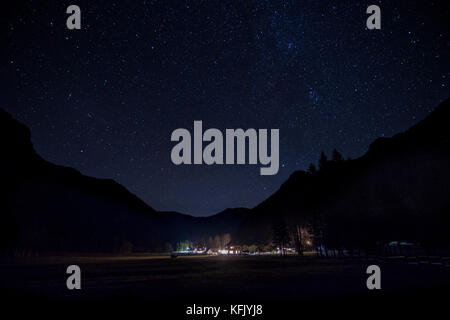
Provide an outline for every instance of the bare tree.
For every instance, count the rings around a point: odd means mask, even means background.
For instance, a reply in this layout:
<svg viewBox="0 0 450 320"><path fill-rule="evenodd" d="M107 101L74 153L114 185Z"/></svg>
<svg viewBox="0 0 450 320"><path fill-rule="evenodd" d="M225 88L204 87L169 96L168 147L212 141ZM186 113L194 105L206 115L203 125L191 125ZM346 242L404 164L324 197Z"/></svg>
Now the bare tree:
<svg viewBox="0 0 450 320"><path fill-rule="evenodd" d="M286 247L289 241L289 236L286 225L284 219L280 219L280 220L273 224L273 240L275 244L279 247L282 255L286 255Z"/></svg>
<svg viewBox="0 0 450 320"><path fill-rule="evenodd" d="M221 249L221 239L219 235L216 235L214 238L213 248L217 249Z"/></svg>
<svg viewBox="0 0 450 320"><path fill-rule="evenodd" d="M225 249L227 246L231 241L231 235L228 233L221 235L221 249Z"/></svg>

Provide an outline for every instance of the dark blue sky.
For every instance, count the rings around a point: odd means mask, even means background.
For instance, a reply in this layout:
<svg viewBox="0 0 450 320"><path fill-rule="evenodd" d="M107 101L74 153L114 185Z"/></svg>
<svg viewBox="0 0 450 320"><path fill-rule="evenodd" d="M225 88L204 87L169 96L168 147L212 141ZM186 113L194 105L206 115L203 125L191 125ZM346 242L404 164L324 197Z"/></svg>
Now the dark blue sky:
<svg viewBox="0 0 450 320"><path fill-rule="evenodd" d="M306 168L310 162L317 162L321 150L329 154L335 147L346 157L358 157L366 151L370 142L380 136L389 136L406 129L426 116L441 101L450 96L449 81L450 76L448 19L449 11L441 2L425 1L292 1L209 1L55 1L44 5L38 1L25 1L3 12L7 20L7 45L1 52L1 106L30 128L35 149L48 161L75 168L87 175L115 179L156 209L175 210L196 215L208 215L229 207L254 206L274 192L293 171ZM259 176L259 165L224 166L174 166L170 159L172 131L180 127L192 130L194 120L202 120L204 128L280 128L280 172L274 176ZM82 31L66 30L66 7L71 4L80 5L82 15ZM371 3L381 6L382 30L366 30L366 9Z"/></svg>

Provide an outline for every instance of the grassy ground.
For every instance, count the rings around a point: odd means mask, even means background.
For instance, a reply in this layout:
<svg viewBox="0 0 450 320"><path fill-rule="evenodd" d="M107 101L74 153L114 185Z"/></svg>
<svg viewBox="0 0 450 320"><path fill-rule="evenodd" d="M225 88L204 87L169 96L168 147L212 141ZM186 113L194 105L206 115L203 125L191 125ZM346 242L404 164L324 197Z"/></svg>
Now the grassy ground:
<svg viewBox="0 0 450 320"><path fill-rule="evenodd" d="M421 301L426 298L442 298L442 294L449 297L450 281L450 268L444 266L422 265L409 265L405 263L385 263L347 259L331 259L266 256L203 256L181 257L174 259L163 256L133 257L73 257L45 258L8 261L0 264L2 291L8 294L9 299L70 302L91 301L102 303L109 301L143 303L158 308L169 304L182 308L191 303L203 304L226 303L259 303L279 306L288 304L291 308L297 303L316 308L326 301L327 304L339 301L338 305L352 301L380 301L384 302L403 301ZM66 287L66 267L71 264L79 265L82 272L82 289L69 291ZM366 286L366 267L372 264L378 264L381 268L381 290L369 291Z"/></svg>

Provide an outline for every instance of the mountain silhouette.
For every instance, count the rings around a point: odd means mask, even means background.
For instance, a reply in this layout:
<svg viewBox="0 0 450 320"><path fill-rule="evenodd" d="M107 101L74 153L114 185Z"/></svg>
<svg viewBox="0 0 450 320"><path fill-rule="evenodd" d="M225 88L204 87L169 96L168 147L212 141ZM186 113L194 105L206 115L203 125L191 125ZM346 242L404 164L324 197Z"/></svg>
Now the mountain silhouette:
<svg viewBox="0 0 450 320"><path fill-rule="evenodd" d="M166 251L180 241L187 240L205 243L208 238L227 233L231 233L233 243L251 244L267 244L274 241L274 226L282 220L292 234L298 226L307 229L313 236L314 245L340 249L372 249L393 241L403 240L417 242L426 247L436 248L450 245L450 200L449 139L450 99L446 99L424 119L409 129L390 138L380 138L375 140L364 155L356 159L344 160L336 151L332 160L321 159L318 171L295 171L276 193L252 209L239 208L226 210L210 217L195 217L175 212L158 212L113 180L88 177L73 169L52 164L41 158L33 149L28 128L11 117L7 112L0 110L0 187L2 223L0 233L2 247L11 253L26 254L72 252L103 252Z"/></svg>
<svg viewBox="0 0 450 320"><path fill-rule="evenodd" d="M264 244L273 240L273 227L279 220L285 220L287 225L293 227L299 226L304 227L314 234L316 245L321 245L331 248L371 248L399 240L413 241L429 247L449 246L450 211L449 200L450 189L449 146L450 99L447 99L424 119L409 129L390 138L377 138L362 157L352 160L329 160L323 163L321 169L317 172L298 171L293 173L280 189L250 212L241 226L238 235L242 243Z"/></svg>
<svg viewBox="0 0 450 320"><path fill-rule="evenodd" d="M2 153L0 160L0 182L2 222L1 238L3 249L26 254L65 252L105 252L140 251L164 251L168 245L174 246L177 241L199 239L236 230L238 225L246 213L246 209L231 209L212 217L199 218L174 212L164 213L156 211L115 181L107 179L99 179L83 175L75 169L52 164L41 158L33 148L29 129L14 119L6 112L0 109L0 146Z"/></svg>

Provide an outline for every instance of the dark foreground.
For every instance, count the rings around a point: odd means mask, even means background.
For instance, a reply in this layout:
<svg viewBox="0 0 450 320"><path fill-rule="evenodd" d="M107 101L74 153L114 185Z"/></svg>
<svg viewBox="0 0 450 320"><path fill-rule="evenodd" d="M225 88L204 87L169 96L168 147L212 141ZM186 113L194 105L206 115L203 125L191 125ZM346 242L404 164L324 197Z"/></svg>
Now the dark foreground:
<svg viewBox="0 0 450 320"><path fill-rule="evenodd" d="M411 265L404 262L388 262L365 260L305 258L290 257L254 256L177 257L116 257L38 258L25 260L3 261L0 266L3 301L9 307L18 303L36 308L57 310L61 307L78 312L87 306L91 313L96 309L103 314L115 310L126 313L144 309L149 315L162 314L184 318L187 307L193 304L207 306L234 304L263 304L264 316L250 318L267 318L283 314L315 313L319 319L328 312L342 312L350 314L358 308L369 310L367 314L393 312L395 308L402 314L422 308L431 312L446 308L450 295L450 266L425 264ZM72 264L80 266L82 273L82 290L68 290L66 286L66 267ZM381 290L368 290L366 286L366 267L375 263L381 267ZM208 319L213 317L196 315L192 318Z"/></svg>

